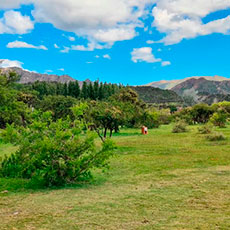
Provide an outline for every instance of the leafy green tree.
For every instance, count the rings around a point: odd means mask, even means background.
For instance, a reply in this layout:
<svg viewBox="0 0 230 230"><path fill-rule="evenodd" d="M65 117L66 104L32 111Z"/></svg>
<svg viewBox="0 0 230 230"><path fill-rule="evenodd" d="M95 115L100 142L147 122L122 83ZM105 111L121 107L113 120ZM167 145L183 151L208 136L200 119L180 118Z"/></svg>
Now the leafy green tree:
<svg viewBox="0 0 230 230"><path fill-rule="evenodd" d="M194 106L193 106L191 110L191 116L194 123L207 123L209 120L214 111L213 110L211 107L206 104L198 104Z"/></svg>
<svg viewBox="0 0 230 230"><path fill-rule="evenodd" d="M102 168L107 166L109 157L111 156L114 146L110 139L105 141L100 149L94 144L95 136L92 132L88 132L85 136L81 136L83 124L77 118L73 123L69 120L59 120L56 122L52 122L51 113L47 112L40 115L35 112L33 122L25 128L16 129L12 126L8 126L2 135L5 141L10 140L19 146L19 150L14 154L5 158L0 164L0 174L2 177L19 178L24 178L29 179L43 186L58 186L66 184L73 183L82 179L91 177L91 170L94 168ZM11 138L13 135L15 138Z"/></svg>
<svg viewBox="0 0 230 230"><path fill-rule="evenodd" d="M16 81L17 81L19 77L14 73L9 73L9 75L0 75L0 128L5 128L7 123L11 124L14 123L18 125L25 125L27 118L28 107L21 101L19 101L19 91L15 90L12 88L15 82Z"/></svg>
<svg viewBox="0 0 230 230"><path fill-rule="evenodd" d="M42 110L43 112L50 111L52 112L53 118L56 122L57 119L63 118L63 119L69 116L72 118L73 118L73 114L71 109L77 102L77 100L75 98L67 96L68 97L62 96L46 96L48 97L44 97L44 99L40 102L40 106L38 108Z"/></svg>

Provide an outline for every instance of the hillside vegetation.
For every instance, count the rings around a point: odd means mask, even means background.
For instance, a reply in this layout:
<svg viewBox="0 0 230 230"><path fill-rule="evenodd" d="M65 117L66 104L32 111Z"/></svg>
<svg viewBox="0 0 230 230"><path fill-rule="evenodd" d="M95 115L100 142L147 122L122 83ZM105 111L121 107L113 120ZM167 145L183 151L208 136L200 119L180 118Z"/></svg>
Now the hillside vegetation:
<svg viewBox="0 0 230 230"><path fill-rule="evenodd" d="M139 86L135 87L132 87L132 89L136 91L138 94L140 99L141 99L147 103L155 103L159 104L164 103L182 103L183 101L183 99L174 92L170 90L164 90L157 88L156 88L149 86Z"/></svg>

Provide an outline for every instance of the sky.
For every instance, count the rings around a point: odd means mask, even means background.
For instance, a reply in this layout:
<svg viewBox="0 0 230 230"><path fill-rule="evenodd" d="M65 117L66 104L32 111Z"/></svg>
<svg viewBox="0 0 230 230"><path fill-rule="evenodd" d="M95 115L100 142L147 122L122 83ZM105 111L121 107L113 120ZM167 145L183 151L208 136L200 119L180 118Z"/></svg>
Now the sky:
<svg viewBox="0 0 230 230"><path fill-rule="evenodd" d="M90 79L94 81L99 80L105 82L119 83L131 85L140 85L155 81L179 79L194 76L212 76L217 75L230 78L230 0L83 0L0 0L0 67L9 67L16 66L27 70L41 73L56 74L60 75L67 74L78 80Z"/></svg>

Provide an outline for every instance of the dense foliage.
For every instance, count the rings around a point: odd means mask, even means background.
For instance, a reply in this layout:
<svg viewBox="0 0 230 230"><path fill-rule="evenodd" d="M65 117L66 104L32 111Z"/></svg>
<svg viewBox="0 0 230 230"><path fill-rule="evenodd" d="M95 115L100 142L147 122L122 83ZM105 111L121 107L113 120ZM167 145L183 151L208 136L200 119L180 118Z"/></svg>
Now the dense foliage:
<svg viewBox="0 0 230 230"><path fill-rule="evenodd" d="M0 128L5 128L7 123L9 124L14 123L21 125L25 124L27 117L27 107L20 99L20 95L19 91L13 89L13 86L18 79L17 75L13 73L10 73L9 76L4 75L0 75Z"/></svg>
<svg viewBox="0 0 230 230"><path fill-rule="evenodd" d="M71 82L63 84L62 83L52 82L37 82L30 84L26 85L26 87L32 90L34 90L38 92L38 96L41 100L44 96L53 95L70 96L74 98L82 99L101 100L107 99L112 95L119 91L119 89L123 87L122 85L118 86L117 84L98 83L97 81L93 82L83 82L83 84L81 88L77 80L76 82Z"/></svg>

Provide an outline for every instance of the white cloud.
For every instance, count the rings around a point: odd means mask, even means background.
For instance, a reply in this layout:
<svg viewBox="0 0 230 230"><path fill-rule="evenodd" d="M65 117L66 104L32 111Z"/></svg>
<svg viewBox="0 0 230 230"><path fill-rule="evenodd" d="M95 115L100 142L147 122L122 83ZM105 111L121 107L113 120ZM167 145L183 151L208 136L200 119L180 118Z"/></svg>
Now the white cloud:
<svg viewBox="0 0 230 230"><path fill-rule="evenodd" d="M56 44L54 44L54 48L59 49L60 47Z"/></svg>
<svg viewBox="0 0 230 230"><path fill-rule="evenodd" d="M108 44L106 44L102 45L94 42L89 42L87 46L81 45L73 45L70 47L64 47L64 49L60 51L63 53L67 53L71 50L80 51L94 51L95 49L99 49L110 48L112 47Z"/></svg>
<svg viewBox="0 0 230 230"><path fill-rule="evenodd" d="M171 62L169 61L163 61L161 64L163 67L171 65Z"/></svg>
<svg viewBox="0 0 230 230"><path fill-rule="evenodd" d="M100 58L100 56L98 55L96 55L95 58Z"/></svg>
<svg viewBox="0 0 230 230"><path fill-rule="evenodd" d="M71 32L88 40L88 45L84 46L80 44L73 46L64 48L61 52L67 52L71 50L91 51L97 49L111 48L114 43L118 41L130 40L138 35L137 30L138 27L152 34L151 26L148 28L143 22L149 15L151 7L146 6L156 4L152 11L153 20L152 27L156 27L158 31L166 35L161 41L167 45L178 43L184 39L194 38L198 36L208 35L213 33L230 34L230 16L220 19L211 21L205 24L203 23L202 18L213 12L225 9L230 8L230 0L83 0L85 1L77 0L45 0L0 0L0 9L14 9L21 6L19 5L32 3L34 6L32 13L36 23L50 23L57 28L67 32ZM34 27L34 23L29 16L23 16L20 12L14 11L7 11L0 20L0 33L22 34L30 32ZM74 36L66 37L71 41L76 41ZM157 42L153 40L147 41L147 44L152 44Z"/></svg>
<svg viewBox="0 0 230 230"><path fill-rule="evenodd" d="M166 33L166 35L161 41L167 45L174 44L178 43L184 39L194 38L198 36L207 35L215 33L229 34L230 26L230 16L224 18L211 21L205 24L202 22L202 18L213 12L220 10L225 9L230 7L230 1L228 0L189 0L159 0L156 6L153 10L153 15L155 19L153 25L162 33Z"/></svg>
<svg viewBox="0 0 230 230"><path fill-rule="evenodd" d="M31 20L29 16L23 16L20 12L11 10L12 11L6 11L3 16L0 20L0 34L8 33L9 34L24 34L29 32L34 28L34 24Z"/></svg>
<svg viewBox="0 0 230 230"><path fill-rule="evenodd" d="M50 70L46 70L45 73L52 73L54 71Z"/></svg>
<svg viewBox="0 0 230 230"><path fill-rule="evenodd" d="M71 41L75 41L75 38L71 36L70 36L67 38Z"/></svg>
<svg viewBox="0 0 230 230"><path fill-rule="evenodd" d="M154 44L156 42L152 40L149 40L145 42L148 44Z"/></svg>
<svg viewBox="0 0 230 230"><path fill-rule="evenodd" d="M132 57L132 61L136 63L139 62L144 62L151 63L159 62L163 61L159 58L155 58L154 54L152 52L152 48L150 47L141 47L143 48L138 48L134 49L131 53Z"/></svg>
<svg viewBox="0 0 230 230"><path fill-rule="evenodd" d="M29 48L36 49L47 50L47 49L44 45L36 46L31 44L25 43L27 42L17 41L13 41L15 42L11 42L7 44L7 48Z"/></svg>
<svg viewBox="0 0 230 230"><path fill-rule="evenodd" d="M63 68L61 68L57 70L61 71L65 71L65 69Z"/></svg>
<svg viewBox="0 0 230 230"><path fill-rule="evenodd" d="M4 59L0 59L0 68L16 67L22 68L23 63L19 61L15 60Z"/></svg>
<svg viewBox="0 0 230 230"><path fill-rule="evenodd" d="M77 0L67 0L63 2L63 0L33 0L34 4L34 9L32 13L37 22L53 24L56 28L66 31L75 33L76 35L84 37L88 39L90 43L109 43L110 47L117 41L129 40L137 36L136 29L138 27L144 27L143 23L140 19L147 14L146 8L147 4L151 4L155 2L155 0L134 0L130 1L124 0L83 0L85 1ZM108 47L107 45L102 47ZM84 49L85 52L88 49ZM93 48L97 49L96 46Z"/></svg>
<svg viewBox="0 0 230 230"><path fill-rule="evenodd" d="M87 62L85 63L87 64L92 64L94 62L89 61Z"/></svg>
<svg viewBox="0 0 230 230"><path fill-rule="evenodd" d="M103 58L107 59L111 59L110 55L109 54L105 54L104 56L103 54Z"/></svg>
<svg viewBox="0 0 230 230"><path fill-rule="evenodd" d="M160 48L156 51L161 52L163 50Z"/></svg>

